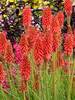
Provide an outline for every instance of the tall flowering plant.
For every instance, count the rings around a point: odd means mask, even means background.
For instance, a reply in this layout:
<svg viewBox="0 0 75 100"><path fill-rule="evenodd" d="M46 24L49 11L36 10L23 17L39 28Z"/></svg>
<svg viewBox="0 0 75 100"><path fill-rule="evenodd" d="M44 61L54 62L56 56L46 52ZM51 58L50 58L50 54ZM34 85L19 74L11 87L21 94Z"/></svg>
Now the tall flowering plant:
<svg viewBox="0 0 75 100"><path fill-rule="evenodd" d="M31 25L32 15L30 7L29 8L28 6L24 8L23 11L23 23L24 27L27 27Z"/></svg>
<svg viewBox="0 0 75 100"><path fill-rule="evenodd" d="M72 12L72 1L70 0L65 0L64 3L65 13L66 11L67 16L71 16Z"/></svg>
<svg viewBox="0 0 75 100"><path fill-rule="evenodd" d="M42 22L43 29L47 29L45 28L49 29L51 25L52 19L52 13L50 8L48 7L43 9Z"/></svg>
<svg viewBox="0 0 75 100"><path fill-rule="evenodd" d="M67 33L65 33L65 35L60 34L62 33L61 30L63 26L64 22L64 15L62 11L59 12L55 15L52 14L51 8L47 7L43 9L42 14L41 21L42 19L42 30L39 29L39 28L32 25L31 26L32 17L31 8L27 6L23 9L22 22L23 20L23 25L25 30L24 33L22 33L20 40L13 45L11 43L6 37L6 35L4 35L4 32L0 32L0 96L4 98L0 100L7 100L11 98L12 98L12 100L57 100L72 100L70 99L74 100L74 93L73 95L72 91L75 91L74 86L75 88L74 81L75 83L74 78L75 69L74 71L75 63L75 58L71 55L73 55L73 48L75 48L74 44L75 40L75 33L73 34L69 22L69 25ZM68 17L67 18L71 16L72 10L72 5L70 0L65 0L64 5L65 11Z"/></svg>
<svg viewBox="0 0 75 100"><path fill-rule="evenodd" d="M73 34L71 33L67 33L66 35L65 33L64 42L64 53L67 55L71 56L73 53Z"/></svg>

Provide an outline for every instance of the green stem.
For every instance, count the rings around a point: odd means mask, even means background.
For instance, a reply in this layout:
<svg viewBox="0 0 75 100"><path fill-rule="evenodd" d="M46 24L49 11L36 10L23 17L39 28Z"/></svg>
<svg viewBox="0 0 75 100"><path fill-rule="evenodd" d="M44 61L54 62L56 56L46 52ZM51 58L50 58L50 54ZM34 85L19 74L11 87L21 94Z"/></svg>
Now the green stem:
<svg viewBox="0 0 75 100"><path fill-rule="evenodd" d="M72 80L71 75L71 68L69 67L71 67L69 63L68 70L68 75L69 73L68 79L69 83L68 81L68 100L71 100L71 84ZM70 60L71 60L69 56L69 60L68 60L70 64Z"/></svg>
<svg viewBox="0 0 75 100"><path fill-rule="evenodd" d="M41 85L41 91L43 100L44 100L43 91L43 86L44 88L43 81L42 72L42 68L40 71L40 75Z"/></svg>
<svg viewBox="0 0 75 100"><path fill-rule="evenodd" d="M54 71L54 100L57 100L56 88L56 76Z"/></svg>
<svg viewBox="0 0 75 100"><path fill-rule="evenodd" d="M28 83L27 81L27 85L28 93L28 99L30 100L30 92L28 87Z"/></svg>
<svg viewBox="0 0 75 100"><path fill-rule="evenodd" d="M53 54L53 87L54 85L53 90L54 90L53 93L53 99L56 100L57 100L57 96L56 89L56 78L57 78L56 74L56 70L57 64L56 66L57 54L57 50L56 53Z"/></svg>
<svg viewBox="0 0 75 100"><path fill-rule="evenodd" d="M5 99L5 95L1 84L0 88L3 100L6 100L8 99Z"/></svg>
<svg viewBox="0 0 75 100"><path fill-rule="evenodd" d="M47 92L47 80L48 82L46 75L47 77L47 62L46 61L44 62L45 66L45 71L44 69L45 73L45 82L46 80L45 87L46 92L45 97L45 99L43 100L47 99L48 100L47 94L46 96Z"/></svg>
<svg viewBox="0 0 75 100"><path fill-rule="evenodd" d="M32 51L30 54L30 58L32 69L32 70L31 74L32 72L31 76L32 80L33 80L31 84L32 84L32 88L33 86L34 78L34 74L35 66L33 58Z"/></svg>
<svg viewBox="0 0 75 100"><path fill-rule="evenodd" d="M69 97L68 95L68 100L71 100L71 96L72 88L73 79L74 73L75 62L73 60L73 66L69 66L74 68L72 70L72 75L71 73L71 69L69 68L70 71L68 72L70 73L69 78L70 76L69 80L70 84L69 89L69 95L68 93Z"/></svg>
<svg viewBox="0 0 75 100"><path fill-rule="evenodd" d="M41 83L41 76L42 78L41 73L42 73L41 70L41 65L38 71L39 83L40 81L39 85L40 83L39 88L39 96L41 100L42 100L42 90L41 85L42 81Z"/></svg>
<svg viewBox="0 0 75 100"><path fill-rule="evenodd" d="M48 65L49 67L48 62L45 62L45 66L46 70L45 68L45 73L46 79L45 77L46 83L46 92L47 94L46 99L48 100L50 99L48 99L50 95L49 94L48 88L49 90L48 85Z"/></svg>
<svg viewBox="0 0 75 100"><path fill-rule="evenodd" d="M24 93L24 100L26 100L25 90Z"/></svg>

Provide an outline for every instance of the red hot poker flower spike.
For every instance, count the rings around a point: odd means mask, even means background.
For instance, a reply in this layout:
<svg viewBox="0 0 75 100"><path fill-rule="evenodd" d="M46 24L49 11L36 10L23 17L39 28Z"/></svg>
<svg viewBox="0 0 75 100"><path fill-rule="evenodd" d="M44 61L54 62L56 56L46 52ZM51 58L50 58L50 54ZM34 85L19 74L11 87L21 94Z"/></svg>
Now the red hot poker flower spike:
<svg viewBox="0 0 75 100"><path fill-rule="evenodd" d="M39 36L36 41L35 43L34 50L34 58L37 65L39 65L43 63L44 52L43 51L43 43L42 38L43 37Z"/></svg>
<svg viewBox="0 0 75 100"><path fill-rule="evenodd" d="M67 16L71 16L72 10L72 0L65 0L64 5L64 6Z"/></svg>
<svg viewBox="0 0 75 100"><path fill-rule="evenodd" d="M6 44L6 47L4 57L7 63L13 63L14 61L14 55L12 46L10 41L8 40Z"/></svg>
<svg viewBox="0 0 75 100"><path fill-rule="evenodd" d="M31 70L30 63L31 62L29 62L27 57L25 56L23 56L23 58L20 64L20 71L22 79L22 80L27 81L30 79L30 75L31 71L30 68Z"/></svg>
<svg viewBox="0 0 75 100"><path fill-rule="evenodd" d="M37 29L37 28L30 26L27 31L27 36L28 34L27 38L29 46L30 51L34 46L36 40L39 34L37 33L39 33Z"/></svg>
<svg viewBox="0 0 75 100"><path fill-rule="evenodd" d="M3 32L0 32L0 54L4 54L5 50L6 40L6 38Z"/></svg>
<svg viewBox="0 0 75 100"><path fill-rule="evenodd" d="M27 55L29 50L28 44L29 45L28 43L27 36L26 34L22 34L21 37L19 45L20 45L22 54L23 54Z"/></svg>
<svg viewBox="0 0 75 100"><path fill-rule="evenodd" d="M44 52L45 60L49 61L51 57L53 50L52 46L53 48L53 36L52 31L51 33L50 31L46 33L44 37L44 41L43 44L44 48Z"/></svg>
<svg viewBox="0 0 75 100"><path fill-rule="evenodd" d="M67 55L71 56L73 53L73 34L71 33L67 33L66 35L65 33L64 42L64 53Z"/></svg>
<svg viewBox="0 0 75 100"><path fill-rule="evenodd" d="M61 30L59 22L57 14L56 16L53 16L52 19L52 25L51 29L52 27L52 32L55 33L60 33L61 31Z"/></svg>
<svg viewBox="0 0 75 100"><path fill-rule="evenodd" d="M23 24L26 28L27 27L31 25L32 15L30 7L25 7L23 10Z"/></svg>
<svg viewBox="0 0 75 100"><path fill-rule="evenodd" d="M5 73L3 68L3 64L0 62L0 84L2 84L5 79Z"/></svg>
<svg viewBox="0 0 75 100"><path fill-rule="evenodd" d="M42 18L42 24L44 29L49 28L50 28L52 20L52 15L51 10L48 6L47 8L44 8Z"/></svg>
<svg viewBox="0 0 75 100"><path fill-rule="evenodd" d="M58 20L61 27L62 28L64 21L64 16L63 12L59 11L57 14Z"/></svg>
<svg viewBox="0 0 75 100"><path fill-rule="evenodd" d="M60 25L58 19L58 17L57 16L53 16L52 28L53 36L53 50L56 51L59 47L61 43L60 44L61 40L61 32Z"/></svg>

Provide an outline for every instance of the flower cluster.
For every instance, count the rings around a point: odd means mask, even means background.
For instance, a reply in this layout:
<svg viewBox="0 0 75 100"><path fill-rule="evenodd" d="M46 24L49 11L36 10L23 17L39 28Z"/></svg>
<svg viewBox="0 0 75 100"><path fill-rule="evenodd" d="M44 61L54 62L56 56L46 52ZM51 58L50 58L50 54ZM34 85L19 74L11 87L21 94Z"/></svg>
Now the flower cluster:
<svg viewBox="0 0 75 100"><path fill-rule="evenodd" d="M64 6L67 16L71 16L72 10L72 0L65 0Z"/></svg>
<svg viewBox="0 0 75 100"><path fill-rule="evenodd" d="M47 7L48 8L44 8L43 11L42 20L42 24L44 29L47 28L47 29L50 28L52 20L52 14L51 9Z"/></svg>
<svg viewBox="0 0 75 100"><path fill-rule="evenodd" d="M2 85L2 84L5 79L5 73L3 64L0 62L0 85Z"/></svg>
<svg viewBox="0 0 75 100"><path fill-rule="evenodd" d="M23 25L26 27L30 26L32 18L32 15L30 7L25 7L23 10Z"/></svg>
<svg viewBox="0 0 75 100"><path fill-rule="evenodd" d="M30 66L30 62L29 62L27 57L25 56L23 56L23 57L20 64L20 70L22 78L22 79L26 81L30 79L30 72L31 74L30 68L31 70Z"/></svg>
<svg viewBox="0 0 75 100"><path fill-rule="evenodd" d="M31 24L32 15L31 10L29 7L25 7L23 10L23 23L25 30L25 32L21 34L21 36L20 41L16 42L13 46L13 48L11 43L6 37L6 36L5 32L0 32L0 62L1 60L0 66L0 84L5 81L5 80L10 78L12 81L12 77L11 79L12 75L14 79L14 84L17 84L16 75L17 74L19 74L21 81L22 85L23 85L22 89L26 89L27 83L30 79L30 78L34 77L34 79L36 87L39 87L40 73L40 68L42 67L38 67L42 65L43 66L46 67L46 64L49 64L48 68L49 66L54 67L52 68L59 66L67 66L67 64L65 60L64 59L65 55L68 57L72 56L73 52L73 48L75 48L75 31L74 34L68 30L68 31L65 35L65 36L61 34L61 30L64 22L64 16L63 12L59 12L55 15L53 15L50 8L48 7L44 8L42 14L42 31L36 27L32 25ZM71 14L71 2L66 0L64 5L65 7L66 12L69 17ZM32 72L32 69L34 69L32 77L30 77ZM7 73L5 76L5 69L6 69ZM32 62L32 60L35 65L35 67L31 62ZM14 69L12 66L16 66L16 68ZM64 48L64 50L63 52L62 47ZM6 75L8 77L5 79ZM1 58L2 59L4 60L2 62ZM16 73L16 69L18 70ZM63 44L63 46L62 46L62 42ZM55 70L54 68L53 71ZM29 60L30 58L30 62ZM52 62L52 66L51 64ZM9 76L8 74L9 72ZM16 83L15 81L16 79ZM64 41L64 44L63 42ZM45 63L45 66L44 65ZM9 81L8 82L9 84Z"/></svg>
<svg viewBox="0 0 75 100"><path fill-rule="evenodd" d="M65 33L64 44L64 52L66 55L70 55L70 57L73 53L73 34L71 33L67 33L66 35Z"/></svg>

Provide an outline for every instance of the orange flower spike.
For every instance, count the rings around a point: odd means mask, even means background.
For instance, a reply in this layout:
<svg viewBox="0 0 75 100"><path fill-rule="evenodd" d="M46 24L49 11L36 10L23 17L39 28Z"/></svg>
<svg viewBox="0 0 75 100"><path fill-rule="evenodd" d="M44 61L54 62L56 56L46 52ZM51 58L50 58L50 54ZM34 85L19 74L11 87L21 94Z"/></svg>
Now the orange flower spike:
<svg viewBox="0 0 75 100"><path fill-rule="evenodd" d="M60 25L58 19L57 15L56 17L55 15L53 18L52 26L53 38L53 50L56 51L59 47L61 43L61 30Z"/></svg>
<svg viewBox="0 0 75 100"><path fill-rule="evenodd" d="M0 61L0 86L2 84L5 79L5 73L3 67L3 65Z"/></svg>
<svg viewBox="0 0 75 100"><path fill-rule="evenodd" d="M23 24L26 28L27 27L31 25L32 15L30 7L29 8L28 6L24 8L23 11Z"/></svg>
<svg viewBox="0 0 75 100"><path fill-rule="evenodd" d="M30 51L34 46L36 39L38 38L39 32L37 29L37 28L30 26L28 29L26 35L27 33L27 38L29 46Z"/></svg>
<svg viewBox="0 0 75 100"><path fill-rule="evenodd" d="M52 21L52 25L51 29L52 27L52 32L55 33L60 33L61 31L60 25L59 22L57 14L56 16L53 16Z"/></svg>
<svg viewBox="0 0 75 100"><path fill-rule="evenodd" d="M71 16L72 10L72 0L65 0L64 5L65 11L67 15L67 16Z"/></svg>
<svg viewBox="0 0 75 100"><path fill-rule="evenodd" d="M14 55L12 46L10 41L8 40L6 44L6 47L4 57L7 63L13 63L14 61Z"/></svg>
<svg viewBox="0 0 75 100"><path fill-rule="evenodd" d="M73 34L71 33L67 33L66 35L65 33L64 42L64 53L69 56L71 56L73 53Z"/></svg>
<svg viewBox="0 0 75 100"><path fill-rule="evenodd" d="M29 45L28 43L27 36L26 34L22 34L21 37L19 44L20 45L22 54L23 54L27 55L29 50L28 44Z"/></svg>
<svg viewBox="0 0 75 100"><path fill-rule="evenodd" d="M36 64L38 65L42 64L44 59L42 58L44 58L43 45L43 41L41 36L39 36L36 41L35 43L34 50L34 59Z"/></svg>
<svg viewBox="0 0 75 100"><path fill-rule="evenodd" d="M52 13L50 8L48 7L46 8L44 8L42 14L43 12L42 19L42 24L44 29L49 28L51 27L52 17Z"/></svg>
<svg viewBox="0 0 75 100"><path fill-rule="evenodd" d="M3 32L0 32L0 54L2 54L3 55L5 51L5 49L6 41L7 41L5 36Z"/></svg>
<svg viewBox="0 0 75 100"><path fill-rule="evenodd" d="M44 54L45 60L49 61L51 57L53 50L53 33L49 31L47 33L46 31L46 35L45 33L43 44L44 48Z"/></svg>
<svg viewBox="0 0 75 100"><path fill-rule="evenodd" d="M57 14L58 20L61 27L61 29L64 23L64 16L63 12L59 11Z"/></svg>
<svg viewBox="0 0 75 100"><path fill-rule="evenodd" d="M20 64L20 71L22 79L22 80L27 81L30 79L30 75L31 71L30 62L29 62L27 57L25 56L23 56L23 58Z"/></svg>

